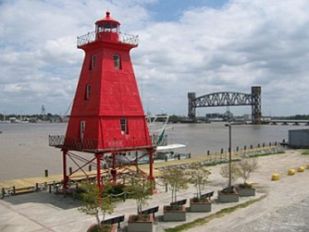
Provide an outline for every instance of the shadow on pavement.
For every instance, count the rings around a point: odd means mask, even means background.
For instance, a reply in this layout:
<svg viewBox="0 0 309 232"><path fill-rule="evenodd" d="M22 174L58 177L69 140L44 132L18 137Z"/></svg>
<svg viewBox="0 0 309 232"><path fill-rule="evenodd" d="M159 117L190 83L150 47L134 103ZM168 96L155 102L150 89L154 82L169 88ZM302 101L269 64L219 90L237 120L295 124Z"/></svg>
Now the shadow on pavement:
<svg viewBox="0 0 309 232"><path fill-rule="evenodd" d="M62 209L70 209L79 207L81 205L79 201L74 199L70 196L65 196L63 195L45 192L37 192L33 193L30 193L21 195L6 197L2 200L8 203L15 205L30 203L34 203L49 204Z"/></svg>

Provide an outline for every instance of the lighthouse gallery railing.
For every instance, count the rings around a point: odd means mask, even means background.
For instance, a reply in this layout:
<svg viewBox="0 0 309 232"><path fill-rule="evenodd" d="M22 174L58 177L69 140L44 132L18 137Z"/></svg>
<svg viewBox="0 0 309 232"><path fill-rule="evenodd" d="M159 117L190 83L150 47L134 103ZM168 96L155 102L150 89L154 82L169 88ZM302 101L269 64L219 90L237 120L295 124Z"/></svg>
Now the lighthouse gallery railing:
<svg viewBox="0 0 309 232"><path fill-rule="evenodd" d="M79 139L71 139L67 138L66 139L64 135L49 135L49 146L61 148L75 149L78 150L93 150L97 148L98 140L92 139L85 139L82 141ZM157 146L158 144L159 136L155 135L151 135L152 145ZM112 146L118 147L122 147L122 144L120 144L116 141L112 141L109 145L109 146L114 147ZM160 145L167 145L167 135L164 135L163 139ZM135 138L134 142L135 141L138 145L140 142L145 140L142 138Z"/></svg>
<svg viewBox="0 0 309 232"><path fill-rule="evenodd" d="M96 39L96 32L94 31L92 32L88 32L87 34L80 36L77 37L77 46L79 47L84 45L95 41ZM123 33L119 33L119 38L120 42L133 45L138 45L138 35L134 35Z"/></svg>

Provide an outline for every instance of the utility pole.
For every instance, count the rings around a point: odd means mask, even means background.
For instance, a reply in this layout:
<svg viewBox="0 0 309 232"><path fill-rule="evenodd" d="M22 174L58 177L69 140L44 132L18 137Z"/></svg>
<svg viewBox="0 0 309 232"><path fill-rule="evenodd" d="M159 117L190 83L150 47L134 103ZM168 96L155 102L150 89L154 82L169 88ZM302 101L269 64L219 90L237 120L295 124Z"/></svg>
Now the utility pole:
<svg viewBox="0 0 309 232"><path fill-rule="evenodd" d="M232 169L231 171L232 167L231 168L232 160L232 124L230 120L229 120L227 124L224 125L227 127L228 127L228 135L229 139L228 150L229 155L228 164L228 175L229 173L228 180L228 188L231 188L232 184L231 181L232 183Z"/></svg>
<svg viewBox="0 0 309 232"><path fill-rule="evenodd" d="M229 180L228 187L231 188L231 181L232 177L231 174L232 176L231 170L232 172L231 168L232 156L232 146L231 142L232 138L231 131L231 123L227 124L229 131L229 149L228 147L229 153Z"/></svg>

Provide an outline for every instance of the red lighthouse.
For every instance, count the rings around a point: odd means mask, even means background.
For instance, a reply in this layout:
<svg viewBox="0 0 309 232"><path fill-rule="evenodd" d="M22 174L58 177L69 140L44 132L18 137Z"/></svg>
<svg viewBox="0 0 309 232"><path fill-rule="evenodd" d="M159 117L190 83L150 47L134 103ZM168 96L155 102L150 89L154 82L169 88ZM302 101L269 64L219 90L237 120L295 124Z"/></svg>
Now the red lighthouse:
<svg viewBox="0 0 309 232"><path fill-rule="evenodd" d="M120 23L112 18L109 12L106 12L106 17L95 22L95 31L77 38L77 47L85 51L85 55L78 84L76 91L66 134L62 141L57 146L62 148L63 154L63 169L64 187L66 189L70 176L67 172L67 157L74 151L93 153L94 157L83 165L79 165L75 171L81 170L88 164L95 161L97 170L97 184L101 187L101 180L102 170L101 161L107 158L112 161L108 167L108 171L114 181L119 173L117 169L117 156L133 151L144 151L149 157L149 169L148 178L153 179L153 148L134 73L129 53L131 49L137 47L137 36L122 34L119 29ZM55 138L50 138L55 144ZM138 161L136 157L136 166Z"/></svg>

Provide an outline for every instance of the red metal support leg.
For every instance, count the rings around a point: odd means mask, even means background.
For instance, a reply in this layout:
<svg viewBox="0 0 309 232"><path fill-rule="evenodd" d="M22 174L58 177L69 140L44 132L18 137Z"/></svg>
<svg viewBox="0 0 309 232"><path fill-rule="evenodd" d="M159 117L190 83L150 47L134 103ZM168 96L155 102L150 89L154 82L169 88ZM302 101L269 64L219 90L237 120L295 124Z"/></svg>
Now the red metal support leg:
<svg viewBox="0 0 309 232"><path fill-rule="evenodd" d="M101 179L101 164L102 154L95 154L96 158L97 166L97 186L99 189L101 193L103 191L103 187Z"/></svg>
<svg viewBox="0 0 309 232"><path fill-rule="evenodd" d="M149 151L148 149L149 161L149 174L148 179L152 182L151 187L152 185L151 190L152 195L154 192L155 194L155 180L153 172L153 168L154 158L153 160L154 151L155 150L151 149Z"/></svg>
<svg viewBox="0 0 309 232"><path fill-rule="evenodd" d="M116 162L116 154L114 153L112 153L112 168L111 172L113 184L115 185L116 183L117 177Z"/></svg>
<svg viewBox="0 0 309 232"><path fill-rule="evenodd" d="M148 149L149 161L149 177L148 175L149 180L153 181L154 180L153 167L154 160L153 157L154 151L155 150L151 149L149 151Z"/></svg>
<svg viewBox="0 0 309 232"><path fill-rule="evenodd" d="M138 151L136 151L135 156L135 161L136 171L138 175L139 173L138 160Z"/></svg>
<svg viewBox="0 0 309 232"><path fill-rule="evenodd" d="M62 149L63 155L63 188L65 192L68 188L68 179L69 179L67 175L67 163L66 159L67 153L68 151L64 149L63 151Z"/></svg>

